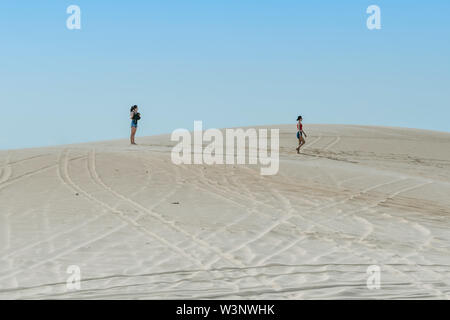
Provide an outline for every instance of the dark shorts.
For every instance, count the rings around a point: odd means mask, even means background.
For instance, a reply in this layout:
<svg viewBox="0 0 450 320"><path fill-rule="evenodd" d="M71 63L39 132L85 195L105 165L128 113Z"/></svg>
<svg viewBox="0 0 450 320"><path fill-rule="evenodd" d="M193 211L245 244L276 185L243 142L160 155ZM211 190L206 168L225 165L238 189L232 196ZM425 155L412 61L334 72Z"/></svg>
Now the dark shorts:
<svg viewBox="0 0 450 320"><path fill-rule="evenodd" d="M300 139L301 135L302 137L302 132L298 131L297 134L297 139Z"/></svg>
<svg viewBox="0 0 450 320"><path fill-rule="evenodd" d="M131 127L133 127L137 128L137 121L133 120L131 122Z"/></svg>

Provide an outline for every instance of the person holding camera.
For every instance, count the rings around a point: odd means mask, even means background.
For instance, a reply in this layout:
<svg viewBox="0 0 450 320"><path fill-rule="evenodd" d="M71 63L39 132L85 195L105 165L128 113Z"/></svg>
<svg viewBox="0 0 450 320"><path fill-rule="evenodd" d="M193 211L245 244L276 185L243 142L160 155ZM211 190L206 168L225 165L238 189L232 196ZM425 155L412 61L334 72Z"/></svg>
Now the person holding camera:
<svg viewBox="0 0 450 320"><path fill-rule="evenodd" d="M135 136L138 124L138 120L140 120L141 119L140 114L138 111L138 107L137 105L133 105L130 110L131 128L131 133L130 140L132 145L136 145L135 140Z"/></svg>

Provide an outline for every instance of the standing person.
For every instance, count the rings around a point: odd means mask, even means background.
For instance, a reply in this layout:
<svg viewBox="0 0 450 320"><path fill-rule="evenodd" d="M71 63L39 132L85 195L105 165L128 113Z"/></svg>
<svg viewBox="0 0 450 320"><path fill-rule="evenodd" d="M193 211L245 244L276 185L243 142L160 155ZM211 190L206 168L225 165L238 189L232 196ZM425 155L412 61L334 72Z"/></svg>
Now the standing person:
<svg viewBox="0 0 450 320"><path fill-rule="evenodd" d="M298 116L297 121L297 139L299 140L299 144L297 148L296 149L298 154L300 153L300 149L306 142L303 136L307 137L307 135L303 129L302 120L302 116Z"/></svg>
<svg viewBox="0 0 450 320"><path fill-rule="evenodd" d="M131 128L131 133L130 140L132 145L136 145L135 140L135 136L138 124L138 120L140 120L140 114L138 111L138 107L137 105L133 105L130 110Z"/></svg>

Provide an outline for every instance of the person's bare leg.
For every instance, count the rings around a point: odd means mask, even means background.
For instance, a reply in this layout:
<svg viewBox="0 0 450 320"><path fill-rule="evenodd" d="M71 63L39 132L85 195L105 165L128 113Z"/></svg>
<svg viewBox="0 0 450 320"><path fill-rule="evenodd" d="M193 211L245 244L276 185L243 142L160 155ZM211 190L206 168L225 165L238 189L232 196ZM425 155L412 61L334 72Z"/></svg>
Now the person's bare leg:
<svg viewBox="0 0 450 320"><path fill-rule="evenodd" d="M136 145L135 141L135 137L137 129L137 127L132 128L134 129L133 134L133 144Z"/></svg>
<svg viewBox="0 0 450 320"><path fill-rule="evenodd" d="M137 129L136 127L132 127L131 130L131 134L130 138L131 144L135 144L135 139L136 129Z"/></svg>
<svg viewBox="0 0 450 320"><path fill-rule="evenodd" d="M302 144L301 143L301 139L297 139L299 140L299 144L297 148L296 148L298 155L300 152L300 148Z"/></svg>
<svg viewBox="0 0 450 320"><path fill-rule="evenodd" d="M299 142L298 153L300 153L300 149L306 142L303 137L300 137Z"/></svg>

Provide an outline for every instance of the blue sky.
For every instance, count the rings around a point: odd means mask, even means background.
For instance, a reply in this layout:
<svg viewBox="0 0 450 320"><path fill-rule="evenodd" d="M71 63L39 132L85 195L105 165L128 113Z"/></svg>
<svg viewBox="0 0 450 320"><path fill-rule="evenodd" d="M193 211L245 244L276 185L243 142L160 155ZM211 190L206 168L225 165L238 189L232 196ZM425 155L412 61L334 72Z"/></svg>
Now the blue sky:
<svg viewBox="0 0 450 320"><path fill-rule="evenodd" d="M269 124L293 123L294 131L296 115L302 114L306 123L338 123L398 126L450 131L450 4L449 0L413 1L288 1L284 0L146 1L61 0L19 1L0 2L0 149L29 147L123 138L129 135L129 106L139 104L143 118L137 135L168 133L177 128L192 128L194 120L203 120L205 127L230 127ZM373 3L381 8L382 30L369 31L366 26L366 8ZM81 30L67 30L66 25L66 8L73 3L81 8Z"/></svg>

